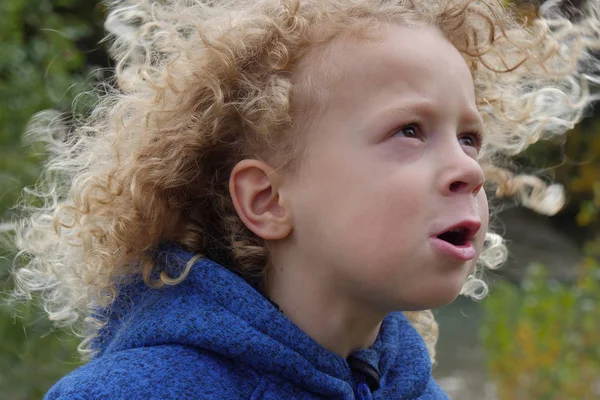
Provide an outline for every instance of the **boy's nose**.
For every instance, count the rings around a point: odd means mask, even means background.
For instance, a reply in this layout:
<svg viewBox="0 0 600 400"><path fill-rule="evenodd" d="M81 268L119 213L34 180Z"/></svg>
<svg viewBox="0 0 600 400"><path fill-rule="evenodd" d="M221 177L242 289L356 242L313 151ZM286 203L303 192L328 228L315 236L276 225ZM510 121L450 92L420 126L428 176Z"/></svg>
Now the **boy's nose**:
<svg viewBox="0 0 600 400"><path fill-rule="evenodd" d="M484 173L479 163L461 149L458 151L449 152L442 158L447 161L442 163L440 186L440 190L442 194L448 196L458 194L466 194L470 193L475 197L482 188L484 179Z"/></svg>
<svg viewBox="0 0 600 400"><path fill-rule="evenodd" d="M467 192L471 189L469 189L469 185L467 182L461 181L456 181L450 184L450 192L459 192L463 191ZM476 196L482 187L482 183L479 183L472 192Z"/></svg>

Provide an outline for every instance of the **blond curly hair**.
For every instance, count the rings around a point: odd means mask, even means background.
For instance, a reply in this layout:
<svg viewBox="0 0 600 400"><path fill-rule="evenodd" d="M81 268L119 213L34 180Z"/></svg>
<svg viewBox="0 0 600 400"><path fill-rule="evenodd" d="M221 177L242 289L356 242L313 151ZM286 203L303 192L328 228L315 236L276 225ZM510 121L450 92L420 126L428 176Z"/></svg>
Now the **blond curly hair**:
<svg viewBox="0 0 600 400"><path fill-rule="evenodd" d="M116 62L114 82L103 84L103 96L89 117L68 129L58 116L48 112L37 117L29 132L37 140L46 140L50 154L39 186L26 192L14 241L19 251L14 268L16 298L28 298L39 292L49 317L59 325L71 327L85 336L79 350L84 353L103 322L91 316L95 308L110 306L117 296L117 284L140 276L151 286L179 283L186 276L171 277L157 271L151 253L163 242L176 243L196 255L208 257L251 279L266 275L269 257L265 242L247 229L235 212L227 187L233 165L245 158L261 158L282 169L298 155L301 147L294 111L306 106L305 114L327 99L327 89L318 83L330 70L322 56L328 42L343 34L367 34L383 24L426 24L437 27L463 55L475 81L477 105L486 125L485 143L480 156L489 189L499 196L517 196L525 205L549 214L559 210L563 193L535 177L515 175L504 161L542 138L561 136L582 118L583 109L593 100L588 87L590 82L598 82L599 66L592 53L600 47L599 0L590 1L586 12L575 25L561 13L558 1L546 1L537 19L521 18L505 0L476 0L114 0L105 23L112 41L111 54ZM479 264L464 284L462 294L481 299L487 291L482 272L500 265L507 255L501 237L489 232ZM437 327L431 311L405 313L426 340L433 360ZM295 83L295 73L303 63L309 70ZM296 104L299 97L310 98L309 105Z"/></svg>

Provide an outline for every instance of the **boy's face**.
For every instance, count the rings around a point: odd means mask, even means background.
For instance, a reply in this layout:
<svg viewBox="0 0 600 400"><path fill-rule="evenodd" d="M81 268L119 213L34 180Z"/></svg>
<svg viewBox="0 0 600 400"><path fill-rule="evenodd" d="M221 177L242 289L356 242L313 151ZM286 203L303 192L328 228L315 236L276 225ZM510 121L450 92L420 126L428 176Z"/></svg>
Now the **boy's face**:
<svg viewBox="0 0 600 400"><path fill-rule="evenodd" d="M346 45L341 41L331 44L338 47L329 54L328 62L340 70L340 80L336 83L326 109L316 119L307 132L307 154L298 171L284 179L281 189L289 201L292 212L294 256L307 271L331 280L332 289L385 311L435 308L451 302L458 294L481 250L488 222L487 198L481 188L483 173L477 161L478 144L472 133L482 131L481 118L476 109L473 81L467 66L459 52L434 29L429 27L390 26L383 30L381 40L355 45ZM458 225L464 230L441 239L438 235Z"/></svg>

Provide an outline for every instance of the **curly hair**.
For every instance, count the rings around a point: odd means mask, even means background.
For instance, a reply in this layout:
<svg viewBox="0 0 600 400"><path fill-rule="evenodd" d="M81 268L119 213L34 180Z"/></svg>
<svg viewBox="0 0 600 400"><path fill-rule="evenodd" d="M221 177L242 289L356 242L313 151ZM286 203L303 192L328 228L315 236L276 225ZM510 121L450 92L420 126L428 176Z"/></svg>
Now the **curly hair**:
<svg viewBox="0 0 600 400"><path fill-rule="evenodd" d="M249 279L264 276L270 267L266 243L247 229L236 213L227 188L233 165L245 158L260 158L282 169L296 159L302 147L298 115L306 116L329 98L323 79L334 73L325 56L326 45L341 35L366 37L383 24L426 24L436 27L462 53L475 81L477 105L487 128L481 159L489 191L498 196L516 196L525 205L550 215L561 207L562 191L536 177L517 175L508 168L507 159L541 139L560 136L577 123L592 99L588 84L598 81L599 66L592 53L600 48L600 1L592 0L576 25L563 15L558 1L546 1L537 19L521 19L507 2L499 0L163 0L114 0L105 24L112 42L111 54L116 62L114 81L105 84L102 98L89 116L70 129L53 113L39 115L28 132L37 140L45 140L51 153L37 188L25 191L14 242L20 252L14 264L15 297L28 298L39 292L50 319L85 336L79 350L84 353L103 322L92 317L94 308L110 306L118 294L117 287L123 280L142 277L151 286L178 284L186 276L171 277L157 269L151 254L161 243L174 242L198 256L210 257ZM507 256L501 237L489 232L479 264L466 281L461 293L479 299L487 293L483 272L499 266ZM405 313L426 340L433 360L437 327L431 311Z"/></svg>

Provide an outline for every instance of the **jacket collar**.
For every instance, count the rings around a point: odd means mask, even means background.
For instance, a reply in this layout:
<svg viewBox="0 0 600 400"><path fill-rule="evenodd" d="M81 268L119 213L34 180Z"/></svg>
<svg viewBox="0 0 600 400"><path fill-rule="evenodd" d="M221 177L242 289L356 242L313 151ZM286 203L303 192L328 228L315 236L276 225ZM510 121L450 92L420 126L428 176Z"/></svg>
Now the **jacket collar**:
<svg viewBox="0 0 600 400"><path fill-rule="evenodd" d="M348 384L353 385L354 379L347 360L324 348L302 331L247 282L231 271L208 259L201 259L194 264L187 278L179 284L152 290L139 281L121 288L118 298L110 309L101 311L98 316L108 320L93 343L98 357L121 350L164 344L177 344L202 348L247 364L259 371L276 375L322 395L336 396L348 390ZM431 363L423 340L402 313L393 313L383 320L378 338L372 347L356 352L351 356L372 367L381 376L381 386L395 386L394 393L402 393L404 398L417 398L431 380ZM178 276L193 255L173 246L164 246L156 257L171 276Z"/></svg>

